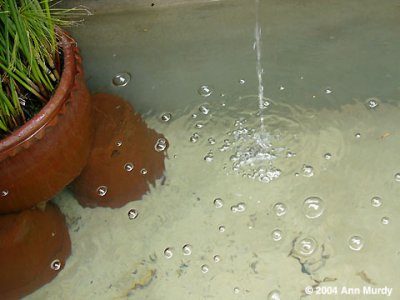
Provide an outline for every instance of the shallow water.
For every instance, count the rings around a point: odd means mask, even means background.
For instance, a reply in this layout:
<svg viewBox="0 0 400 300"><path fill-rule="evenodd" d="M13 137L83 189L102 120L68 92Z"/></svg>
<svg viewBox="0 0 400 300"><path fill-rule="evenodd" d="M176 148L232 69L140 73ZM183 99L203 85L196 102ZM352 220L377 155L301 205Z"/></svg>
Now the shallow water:
<svg viewBox="0 0 400 300"><path fill-rule="evenodd" d="M344 299L347 293L361 293L347 299L384 299L383 295L367 295L363 287L393 287L392 300L400 297L398 287L400 241L395 237L400 227L400 184L394 175L400 173L399 138L400 108L397 55L400 51L399 26L400 9L396 1L268 1L260 2L264 95L270 104L265 110L267 152L256 140L260 127L255 53L253 49L255 13L253 1L233 0L162 8L155 7L114 14L100 14L89 18L84 26L72 30L81 48L85 64L88 83L92 91L117 93L127 99L143 114L149 126L164 134L169 141L165 184L158 183L141 201L133 202L120 209L83 209L66 189L55 200L67 217L71 235L73 252L64 269L54 281L31 295L26 299L275 299L271 293L280 293L282 299ZM112 80L115 74L130 73L130 81L124 86L114 86ZM204 84L213 92L208 96L200 95L199 90ZM306 286L314 286L316 291L310 296L305 296ZM127 214L133 207L139 215L131 220ZM317 291L331 295L315 295Z"/></svg>

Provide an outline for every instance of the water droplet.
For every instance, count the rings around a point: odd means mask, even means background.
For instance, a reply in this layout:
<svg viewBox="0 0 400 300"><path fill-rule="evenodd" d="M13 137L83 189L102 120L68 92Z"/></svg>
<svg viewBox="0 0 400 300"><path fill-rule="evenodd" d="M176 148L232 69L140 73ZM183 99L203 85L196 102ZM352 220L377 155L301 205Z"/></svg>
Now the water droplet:
<svg viewBox="0 0 400 300"><path fill-rule="evenodd" d="M226 229L225 226L221 225L223 226L219 226L218 230L221 232L225 232Z"/></svg>
<svg viewBox="0 0 400 300"><path fill-rule="evenodd" d="M173 248L166 248L163 253L166 258L169 259L173 257Z"/></svg>
<svg viewBox="0 0 400 300"><path fill-rule="evenodd" d="M273 206L273 209L275 213L278 217L285 215L287 211L286 205L283 203L279 203L281 202L277 203Z"/></svg>
<svg viewBox="0 0 400 300"><path fill-rule="evenodd" d="M400 173L396 173L394 176L395 181L400 182Z"/></svg>
<svg viewBox="0 0 400 300"><path fill-rule="evenodd" d="M382 199L378 196L373 196L375 197L371 198L371 204L372 206L377 208L382 206Z"/></svg>
<svg viewBox="0 0 400 300"><path fill-rule="evenodd" d="M296 241L294 248L297 253L304 256L308 256L312 254L313 254L317 247L318 246L316 240L310 237L306 237L302 239Z"/></svg>
<svg viewBox="0 0 400 300"><path fill-rule="evenodd" d="M235 287L233 290L235 294L241 293L240 292L240 288L239 287Z"/></svg>
<svg viewBox="0 0 400 300"><path fill-rule="evenodd" d="M118 73L113 77L112 82L114 86L121 87L126 86L129 82L131 78L131 77L130 73L126 72L120 72L122 73Z"/></svg>
<svg viewBox="0 0 400 300"><path fill-rule="evenodd" d="M303 176L308 177L312 177L314 175L313 171L313 167L309 165L303 165L302 170Z"/></svg>
<svg viewBox="0 0 400 300"><path fill-rule="evenodd" d="M160 119L164 122L169 122L171 120L172 116L172 114L170 113L165 113L161 115Z"/></svg>
<svg viewBox="0 0 400 300"><path fill-rule="evenodd" d="M355 251L359 251L363 248L364 244L364 241L362 237L358 236L353 236L349 239L348 244L350 249Z"/></svg>
<svg viewBox="0 0 400 300"><path fill-rule="evenodd" d="M218 208L222 208L224 204L223 200L221 198L217 198L213 200L215 201L213 202L215 207Z"/></svg>
<svg viewBox="0 0 400 300"><path fill-rule="evenodd" d="M97 194L102 197L106 195L108 190L107 186L99 186L96 191L97 191Z"/></svg>
<svg viewBox="0 0 400 300"><path fill-rule="evenodd" d="M56 270L54 271L60 270L61 266L61 261L58 259L56 259L52 261L50 265L51 269Z"/></svg>
<svg viewBox="0 0 400 300"><path fill-rule="evenodd" d="M281 294L279 290L274 290L270 292L267 297L268 300L280 300L281 298Z"/></svg>
<svg viewBox="0 0 400 300"><path fill-rule="evenodd" d="M388 225L390 221L391 220L387 217L382 217L381 220L381 224L386 225Z"/></svg>
<svg viewBox="0 0 400 300"><path fill-rule="evenodd" d="M189 244L185 244L182 248L183 255L184 255L188 256L192 254L192 246Z"/></svg>
<svg viewBox="0 0 400 300"><path fill-rule="evenodd" d="M162 138L159 138L156 142L154 148L157 152L160 152L164 151L167 147L167 143L166 139Z"/></svg>
<svg viewBox="0 0 400 300"><path fill-rule="evenodd" d="M276 241L280 241L282 238L282 231L279 229L274 229L271 234L273 240Z"/></svg>
<svg viewBox="0 0 400 300"><path fill-rule="evenodd" d="M204 158L205 161L208 162L212 162L214 158L212 151L211 151L209 152L208 152L206 156Z"/></svg>
<svg viewBox="0 0 400 300"><path fill-rule="evenodd" d="M371 108L369 109L374 109L378 107L380 102L380 100L376 98L368 98L366 103L367 105L367 107Z"/></svg>
<svg viewBox="0 0 400 300"><path fill-rule="evenodd" d="M137 218L138 214L139 214L137 210L135 209L130 209L128 212L128 216L130 220L132 220L136 218Z"/></svg>
<svg viewBox="0 0 400 300"><path fill-rule="evenodd" d="M213 91L212 88L206 85L202 85L198 90L199 95L204 96L202 97L207 97L211 95Z"/></svg>
<svg viewBox="0 0 400 300"><path fill-rule="evenodd" d="M324 157L326 160L330 160L332 158L332 154L330 153L326 153L325 152Z"/></svg>
<svg viewBox="0 0 400 300"><path fill-rule="evenodd" d="M7 190L2 190L0 195L3 197L6 197L9 193L9 191Z"/></svg>
<svg viewBox="0 0 400 300"><path fill-rule="evenodd" d="M221 258L220 255L214 255L213 259L215 263L216 261L216 263L220 262Z"/></svg>
<svg viewBox="0 0 400 300"><path fill-rule="evenodd" d="M333 92L332 89L328 88L326 89L325 90L326 95L327 94L331 94Z"/></svg>
<svg viewBox="0 0 400 300"><path fill-rule="evenodd" d="M201 270L203 273L207 273L209 270L209 266L205 264L201 266Z"/></svg>
<svg viewBox="0 0 400 300"><path fill-rule="evenodd" d="M189 142L195 143L197 142L199 138L199 134L197 133L193 133L189 140L191 141Z"/></svg>
<svg viewBox="0 0 400 300"><path fill-rule="evenodd" d="M211 137L208 139L209 144L213 145L214 144L216 143L215 139ZM400 174L399 175L400 177Z"/></svg>
<svg viewBox="0 0 400 300"><path fill-rule="evenodd" d="M239 83L243 85L245 82L245 80L244 79L240 79L239 82Z"/></svg>
<svg viewBox="0 0 400 300"><path fill-rule="evenodd" d="M309 197L304 201L303 206L303 211L305 215L307 218L312 219L320 217L323 213L325 209L325 205L323 200L321 198L317 197Z"/></svg>
<svg viewBox="0 0 400 300"><path fill-rule="evenodd" d="M134 164L130 162L129 162L124 165L124 169L128 172L131 172L134 168Z"/></svg>
<svg viewBox="0 0 400 300"><path fill-rule="evenodd" d="M206 105L202 105L199 107L199 111L203 114L205 115L209 114L210 110L208 106Z"/></svg>
<svg viewBox="0 0 400 300"><path fill-rule="evenodd" d="M116 144L117 148L118 147L122 146L122 141L117 141Z"/></svg>
<svg viewBox="0 0 400 300"><path fill-rule="evenodd" d="M142 175L146 175L148 171L144 168L143 167L140 171L140 172Z"/></svg>

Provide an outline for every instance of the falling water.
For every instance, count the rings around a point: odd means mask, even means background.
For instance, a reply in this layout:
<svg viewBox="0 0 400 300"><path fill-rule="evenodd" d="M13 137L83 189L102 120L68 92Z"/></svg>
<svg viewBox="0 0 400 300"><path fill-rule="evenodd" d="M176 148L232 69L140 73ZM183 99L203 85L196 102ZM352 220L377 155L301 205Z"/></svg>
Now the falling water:
<svg viewBox="0 0 400 300"><path fill-rule="evenodd" d="M260 122L260 137L264 136L265 131L264 124L264 119L263 110L265 109L264 100L264 91L263 82L262 78L263 70L261 63L261 48L262 44L261 39L261 29L259 19L259 0L255 0L256 19L255 30L255 39L254 48L256 52L256 69L258 81L258 98L259 102Z"/></svg>

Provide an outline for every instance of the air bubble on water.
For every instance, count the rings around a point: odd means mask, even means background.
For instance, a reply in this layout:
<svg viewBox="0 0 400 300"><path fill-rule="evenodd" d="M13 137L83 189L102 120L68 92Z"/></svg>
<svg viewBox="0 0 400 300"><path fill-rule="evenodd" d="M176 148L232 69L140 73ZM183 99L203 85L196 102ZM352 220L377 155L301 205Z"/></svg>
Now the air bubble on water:
<svg viewBox="0 0 400 300"><path fill-rule="evenodd" d="M226 227L222 225L218 227L219 232L225 232L226 228Z"/></svg>
<svg viewBox="0 0 400 300"><path fill-rule="evenodd" d="M136 219L139 213L138 212L136 209L130 209L128 212L128 218L131 220Z"/></svg>
<svg viewBox="0 0 400 300"><path fill-rule="evenodd" d="M144 168L143 167L140 171L140 172L142 175L146 175L148 171Z"/></svg>
<svg viewBox="0 0 400 300"><path fill-rule="evenodd" d="M390 220L388 217L382 217L381 220L381 224L385 225L389 224Z"/></svg>
<svg viewBox="0 0 400 300"><path fill-rule="evenodd" d="M296 240L294 247L295 252L303 256L308 256L312 255L315 251L317 249L318 245L315 239L311 237L304 237L304 238Z"/></svg>
<svg viewBox="0 0 400 300"><path fill-rule="evenodd" d="M134 164L130 162L129 162L125 164L124 167L125 171L130 172L134 169Z"/></svg>
<svg viewBox="0 0 400 300"><path fill-rule="evenodd" d="M233 292L236 294L240 293L240 288L238 287L234 287Z"/></svg>
<svg viewBox="0 0 400 300"><path fill-rule="evenodd" d="M231 206L231 211L234 213L240 213L245 211L246 209L246 204L243 202L241 202L236 205Z"/></svg>
<svg viewBox="0 0 400 300"><path fill-rule="evenodd" d="M325 91L326 94L331 94L333 92L331 88L326 88Z"/></svg>
<svg viewBox="0 0 400 300"><path fill-rule="evenodd" d="M160 119L164 122L169 122L171 120L172 116L172 114L170 113L165 113L161 115Z"/></svg>
<svg viewBox="0 0 400 300"><path fill-rule="evenodd" d="M162 138L159 138L156 142L154 148L157 152L160 152L164 151L167 147L167 143L166 139Z"/></svg>
<svg viewBox="0 0 400 300"><path fill-rule="evenodd" d="M184 255L188 256L192 254L192 246L190 244L186 244L182 247L182 251L183 255Z"/></svg>
<svg viewBox="0 0 400 300"><path fill-rule="evenodd" d="M360 138L361 137L361 133L356 133L355 136L356 138Z"/></svg>
<svg viewBox="0 0 400 300"><path fill-rule="evenodd" d="M244 85L246 81L244 79L240 79L239 82L239 84L243 85L243 83Z"/></svg>
<svg viewBox="0 0 400 300"><path fill-rule="evenodd" d="M276 241L280 241L282 238L282 231L279 229L274 229L271 234L273 240Z"/></svg>
<svg viewBox="0 0 400 300"><path fill-rule="evenodd" d="M198 90L199 95L204 96L202 97L207 97L211 95L213 91L211 87L206 85L202 85Z"/></svg>
<svg viewBox="0 0 400 300"><path fill-rule="evenodd" d="M99 186L96 191L98 195L102 197L106 195L108 190L107 186Z"/></svg>
<svg viewBox="0 0 400 300"><path fill-rule="evenodd" d="M371 198L371 204L372 206L377 208L382 206L382 200L379 196L375 196Z"/></svg>
<svg viewBox="0 0 400 300"><path fill-rule="evenodd" d="M9 193L9 191L5 189L6 190L2 190L0 194L2 197L6 197Z"/></svg>
<svg viewBox="0 0 400 300"><path fill-rule="evenodd" d="M126 72L120 72L122 73L118 73L112 78L112 82L114 86L121 87L126 86L129 82L131 78L131 77L130 73Z"/></svg>
<svg viewBox="0 0 400 300"><path fill-rule="evenodd" d="M60 270L61 266L61 261L58 259L56 259L52 261L50 265L51 269L56 270L54 271Z"/></svg>
<svg viewBox="0 0 400 300"><path fill-rule="evenodd" d="M118 147L122 146L122 141L117 141L116 144L117 148Z"/></svg>
<svg viewBox="0 0 400 300"><path fill-rule="evenodd" d="M209 114L210 110L210 108L206 105L201 105L199 108L199 110L202 114L207 115Z"/></svg>
<svg viewBox="0 0 400 300"><path fill-rule="evenodd" d="M364 245L364 241L362 237L360 236L353 236L349 238L348 244L349 248L354 251L360 251L363 247Z"/></svg>
<svg viewBox="0 0 400 300"><path fill-rule="evenodd" d="M199 138L199 134L197 133L193 133L189 140L191 141L189 142L195 143L197 142Z"/></svg>
<svg viewBox="0 0 400 300"><path fill-rule="evenodd" d="M211 137L209 138L208 139L209 144L213 145L214 144L216 143L215 139Z"/></svg>
<svg viewBox="0 0 400 300"><path fill-rule="evenodd" d="M278 217L280 217L286 214L287 210L286 205L283 203L277 202L279 203L274 204L273 209L275 213Z"/></svg>
<svg viewBox="0 0 400 300"><path fill-rule="evenodd" d="M215 207L218 208L222 208L224 204L223 200L221 198L217 198L213 200L215 201L213 202Z"/></svg>
<svg viewBox="0 0 400 300"><path fill-rule="evenodd" d="M197 114L193 113L192 116L192 118L197 118Z"/></svg>
<svg viewBox="0 0 400 300"><path fill-rule="evenodd" d="M211 151L210 151L205 155L204 160L207 162L212 162L214 158L213 152Z"/></svg>
<svg viewBox="0 0 400 300"><path fill-rule="evenodd" d="M368 108L373 109L377 108L379 106L380 102L380 100L376 98L369 98L368 100L367 98L366 104Z"/></svg>
<svg viewBox="0 0 400 300"><path fill-rule="evenodd" d="M303 165L302 170L302 172L303 176L308 177L312 177L314 175L313 168L312 166L308 165Z"/></svg>
<svg viewBox="0 0 400 300"><path fill-rule="evenodd" d="M195 124L195 128L200 129L204 127L206 125L202 124L204 123L198 122Z"/></svg>
<svg viewBox="0 0 400 300"><path fill-rule="evenodd" d="M400 182L400 173L396 173L394 176L395 181Z"/></svg>
<svg viewBox="0 0 400 300"><path fill-rule="evenodd" d="M214 255L213 259L215 263L216 262L217 263L221 261L221 259L220 255Z"/></svg>
<svg viewBox="0 0 400 300"><path fill-rule="evenodd" d="M205 264L201 266L201 269L202 273L207 273L209 270L209 266L206 264Z"/></svg>
<svg viewBox="0 0 400 300"><path fill-rule="evenodd" d="M279 88L281 91L285 89L285 87L284 86L280 86L280 88Z"/></svg>
<svg viewBox="0 0 400 300"><path fill-rule="evenodd" d="M274 290L270 292L267 297L267 300L281 300L281 294L279 290Z"/></svg>
<svg viewBox="0 0 400 300"><path fill-rule="evenodd" d="M306 217L310 219L314 219L320 217L323 213L325 209L325 205L324 201L321 198L313 196L309 197L304 201L303 206L303 211Z"/></svg>
<svg viewBox="0 0 400 300"><path fill-rule="evenodd" d="M291 158L296 156L296 153L289 151L286 153L286 157L289 158Z"/></svg>
<svg viewBox="0 0 400 300"><path fill-rule="evenodd" d="M332 158L332 154L330 153L326 153L325 152L324 157L326 160L330 160Z"/></svg>
<svg viewBox="0 0 400 300"><path fill-rule="evenodd" d="M168 259L172 258L173 254L173 248L168 248L170 247L166 248L163 252L164 256Z"/></svg>

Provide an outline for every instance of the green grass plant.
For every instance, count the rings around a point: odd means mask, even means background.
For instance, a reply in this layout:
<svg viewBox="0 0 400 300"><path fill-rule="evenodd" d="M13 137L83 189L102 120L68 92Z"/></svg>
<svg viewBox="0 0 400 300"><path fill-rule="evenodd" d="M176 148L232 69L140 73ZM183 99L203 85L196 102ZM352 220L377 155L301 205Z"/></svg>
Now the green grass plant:
<svg viewBox="0 0 400 300"><path fill-rule="evenodd" d="M14 130L22 125L46 104L55 90L60 79L62 55L59 48L57 34L55 30L56 26L68 26L81 22L76 19L88 15L88 10L81 8L63 9L57 8L52 0L0 0L0 124L0 139L6 136Z"/></svg>

